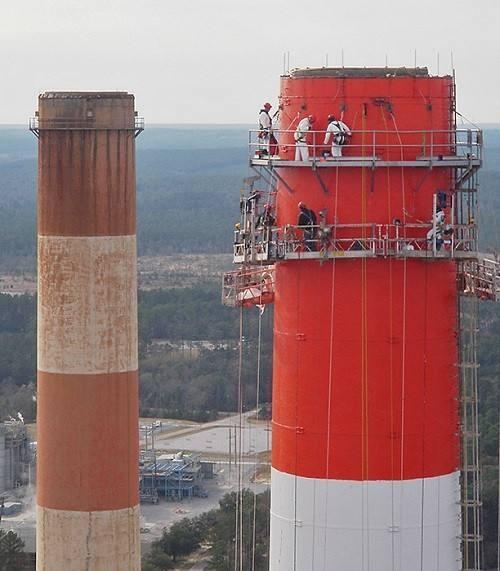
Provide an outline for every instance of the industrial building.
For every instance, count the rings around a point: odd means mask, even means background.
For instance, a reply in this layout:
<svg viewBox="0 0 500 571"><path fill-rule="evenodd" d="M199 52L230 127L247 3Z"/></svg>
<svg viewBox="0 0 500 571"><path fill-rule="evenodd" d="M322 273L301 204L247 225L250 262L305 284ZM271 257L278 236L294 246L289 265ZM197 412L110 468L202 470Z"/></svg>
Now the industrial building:
<svg viewBox="0 0 500 571"><path fill-rule="evenodd" d="M279 99L279 125L273 125L274 144L267 128L250 132L250 166L255 175L246 179L248 189L241 201L241 219L234 237L234 260L240 269L223 276L223 302L237 307L274 303L274 335L270 571L309 570L478 571L482 569L480 475L478 453L476 337L478 299L498 300L499 284L498 261L480 256L477 241L477 174L482 162L482 131L470 124L458 127L454 76L432 76L426 68L383 68L301 68L282 75ZM340 137L326 138L330 123L341 120L347 126ZM307 209L309 221L299 215Z"/></svg>
<svg viewBox="0 0 500 571"><path fill-rule="evenodd" d="M159 495L167 500L180 501L186 498L199 497L205 497L206 493L201 484L206 474L210 474L207 463L201 463L199 454L178 452L174 454L163 454L146 459L140 469L140 501L157 503ZM209 463L213 468L213 464Z"/></svg>
<svg viewBox="0 0 500 571"><path fill-rule="evenodd" d="M34 483L35 477L35 454L28 437L26 427L23 422L15 420L10 420L0 424L0 494L3 494L16 488Z"/></svg>

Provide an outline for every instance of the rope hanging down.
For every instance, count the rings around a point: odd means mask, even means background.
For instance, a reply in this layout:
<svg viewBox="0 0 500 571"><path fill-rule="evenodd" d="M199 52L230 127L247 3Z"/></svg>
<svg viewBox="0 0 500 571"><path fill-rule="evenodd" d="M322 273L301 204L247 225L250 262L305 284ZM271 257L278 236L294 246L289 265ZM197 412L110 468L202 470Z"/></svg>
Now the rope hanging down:
<svg viewBox="0 0 500 571"><path fill-rule="evenodd" d="M331 261L332 266L331 279L330 316L329 361L328 386L327 411L327 435L326 456L325 460L326 468L326 476L327 482L330 478L330 460L331 438L331 428L333 381L333 372L334 360L333 356L335 293L336 261L334 257ZM329 486L326 487L324 530L323 553L323 570L327 571L326 551L327 539L329 492ZM334 221L337 222L338 210L339 169L338 164L336 170L336 175L334 201ZM312 569L315 569L315 551L313 548L312 553ZM335 223L333 231L333 240L335 241L337 237L337 226ZM315 520L315 504L314 506L313 523ZM313 537L313 546L314 544L314 535ZM315 529L313 526L313 534Z"/></svg>
<svg viewBox="0 0 500 571"><path fill-rule="evenodd" d="M238 385L237 389L238 393L238 439L235 443L235 455L237 463L237 492L235 500L235 540L234 563L234 571L243 571L243 537L242 482L242 464L241 460L242 440L243 391L242 390L242 368L243 346L243 307L240 305L239 328L239 346L238 369Z"/></svg>
<svg viewBox="0 0 500 571"><path fill-rule="evenodd" d="M244 571L244 530L243 475L243 424L244 396L242 371L243 367L243 345L244 341L243 330L243 305L241 305L239 319L239 344L237 386L238 396L238 439L235 443L235 455L237 463L237 490L235 506L235 537L234 560L234 571ZM260 291L260 303L255 305L259 311L258 318L258 330L256 376L256 419L259 420L261 372L262 338L262 318L265 308L262 297L264 292ZM257 498L254 488L253 502L252 525L250 530L251 546L250 556L252 561L251 566L252 571L256 569L256 524ZM254 438L254 455L253 464L254 484L256 479L258 459L256 440L250 424L249 433L249 446ZM273 187L275 183L271 175L267 192L270 201L274 198ZM259 265L265 265L262 260Z"/></svg>

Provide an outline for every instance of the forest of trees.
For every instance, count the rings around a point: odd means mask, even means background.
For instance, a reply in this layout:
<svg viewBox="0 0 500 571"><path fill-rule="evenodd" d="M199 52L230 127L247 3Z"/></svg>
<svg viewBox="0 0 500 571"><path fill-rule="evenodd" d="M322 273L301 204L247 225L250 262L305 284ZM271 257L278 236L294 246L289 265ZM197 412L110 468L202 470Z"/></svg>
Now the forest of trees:
<svg viewBox="0 0 500 571"><path fill-rule="evenodd" d="M226 571L235 567L236 525L235 527L237 503L241 506L243 538L242 547L243 569L253 569L257 571L264 571L268 569L270 493L266 492L255 496L250 490L242 490L240 500L236 493L226 494L219 503L219 508L205 513L195 518L185 518L173 524L168 530L164 530L162 537L153 543L150 554L143 559L142 571L164 571L175 568L178 560L193 553L204 543L210 545L208 562L206 569L212 571Z"/></svg>
<svg viewBox="0 0 500 571"><path fill-rule="evenodd" d="M141 352L140 370L141 414L147 416L186 418L194 420L207 420L216 416L218 411L235 411L237 406L237 393L234 381L238 367L239 313L221 305L219 284L209 282L192 288L139 292L139 337ZM0 419L21 412L28 421L34 421L36 412L35 391L36 369L36 298L27 295L15 297L0 294ZM244 354L242 374L246 406L253 407L256 397L254 393L258 310L244 313ZM269 400L271 369L271 347L272 311L266 311L262 319L263 326L261 366L262 376L260 401ZM165 348L159 352L149 352L153 338L162 338L178 344L187 340L203 340L222 344L218 350L202 349L195 353L174 348Z"/></svg>
<svg viewBox="0 0 500 571"><path fill-rule="evenodd" d="M0 529L0 571L22 571L29 562L24 552L25 544L15 532L11 530L7 531L3 529Z"/></svg>
<svg viewBox="0 0 500 571"><path fill-rule="evenodd" d="M238 196L242 178L247 174L246 130L242 128L226 128L184 129L147 129L138 139L137 164L138 240L139 254L169 254L177 252L200 252L213 253L230 251L233 225L238 216ZM0 194L2 201L0 212L0 267L15 269L25 265L19 260L26 257L34 270L36 227L36 147L31 134L21 130L0 129ZM495 218L500 210L500 165L494 158L500 156L500 131L487 130L485 134L486 153L485 166L481 172L480 208L479 213L481 250L485 251L500 245L500 230Z"/></svg>
<svg viewBox="0 0 500 571"><path fill-rule="evenodd" d="M225 128L177 129L151 128L138 137L137 168L138 243L140 254L169 254L175 252L230 252L233 225L238 215L238 198L241 181L247 170L246 130L238 127ZM0 212L0 266L14 270L20 266L20 259L27 258L33 270L35 266L36 217L36 146L30 133L20 129L0 129L0 194L2 201Z"/></svg>

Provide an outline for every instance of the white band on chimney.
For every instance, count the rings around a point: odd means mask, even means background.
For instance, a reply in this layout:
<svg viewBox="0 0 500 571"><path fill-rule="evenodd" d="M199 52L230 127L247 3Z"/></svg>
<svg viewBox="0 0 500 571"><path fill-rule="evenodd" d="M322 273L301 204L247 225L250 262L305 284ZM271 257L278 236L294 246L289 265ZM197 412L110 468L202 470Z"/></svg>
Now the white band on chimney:
<svg viewBox="0 0 500 571"><path fill-rule="evenodd" d="M37 506L37 571L81 571L88 568L94 571L107 571L140 570L139 506L113 511L87 512L57 510Z"/></svg>
<svg viewBox="0 0 500 571"><path fill-rule="evenodd" d="M460 543L458 539L460 533L459 472L437 477L399 481L350 481L304 478L272 469L270 571L330 571L334 569L346 571L459 571L461 567Z"/></svg>
<svg viewBox="0 0 500 571"><path fill-rule="evenodd" d="M47 372L69 374L96 374L132 371L138 369L137 339L136 236L74 237L48 236L43 235L38 238L39 273L38 280L39 297L38 312L38 369Z"/></svg>

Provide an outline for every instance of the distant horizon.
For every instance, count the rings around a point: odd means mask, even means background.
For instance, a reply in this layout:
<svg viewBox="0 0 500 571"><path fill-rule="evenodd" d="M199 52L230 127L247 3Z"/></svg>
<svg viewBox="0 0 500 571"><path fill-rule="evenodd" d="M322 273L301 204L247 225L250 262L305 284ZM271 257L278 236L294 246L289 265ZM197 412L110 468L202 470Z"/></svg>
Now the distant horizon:
<svg viewBox="0 0 500 571"><path fill-rule="evenodd" d="M254 123L207 123L203 122L197 123L158 123L154 122L150 123L146 121L146 126L155 128L160 127L197 127L201 126L206 127L222 127L220 128L229 127L245 127L245 128L254 126ZM28 128L28 119L25 123L0 123L0 128Z"/></svg>
<svg viewBox="0 0 500 571"><path fill-rule="evenodd" d="M158 123L152 122L150 123L145 121L146 128L177 128L181 127L188 128L200 127L209 128L250 128L255 127L254 123L207 123L203 122L197 123ZM0 123L0 129L19 128L28 128L28 122L24 123ZM476 122L470 124L475 124L483 128L500 128L500 122ZM460 128L461 124L456 127Z"/></svg>

